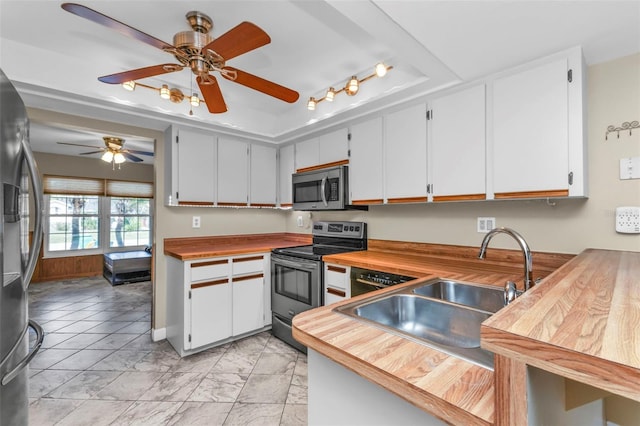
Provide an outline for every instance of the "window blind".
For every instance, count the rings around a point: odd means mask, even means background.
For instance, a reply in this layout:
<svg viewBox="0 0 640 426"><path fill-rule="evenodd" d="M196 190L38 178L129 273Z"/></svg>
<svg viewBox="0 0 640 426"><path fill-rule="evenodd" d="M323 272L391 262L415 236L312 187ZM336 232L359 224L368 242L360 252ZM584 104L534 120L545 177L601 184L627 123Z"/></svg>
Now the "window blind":
<svg viewBox="0 0 640 426"><path fill-rule="evenodd" d="M61 176L43 175L43 189L45 194L88 195L110 196L140 198L153 198L153 183L147 182L121 181L117 180Z"/></svg>
<svg viewBox="0 0 640 426"><path fill-rule="evenodd" d="M127 197L138 198L153 198L153 184L148 182L119 181L117 180L106 180L106 192L107 196Z"/></svg>

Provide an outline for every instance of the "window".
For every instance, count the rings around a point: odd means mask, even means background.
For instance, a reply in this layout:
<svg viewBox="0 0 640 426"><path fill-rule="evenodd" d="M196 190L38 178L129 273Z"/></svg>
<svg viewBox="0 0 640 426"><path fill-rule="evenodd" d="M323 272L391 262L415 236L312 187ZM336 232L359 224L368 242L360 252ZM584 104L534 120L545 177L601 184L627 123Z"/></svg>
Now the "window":
<svg viewBox="0 0 640 426"><path fill-rule="evenodd" d="M152 228L151 224L153 187L151 183L105 180L99 179L50 176L45 175L43 180L46 208L44 250L46 256L64 256L84 254L94 254L125 249L142 248L152 243Z"/></svg>

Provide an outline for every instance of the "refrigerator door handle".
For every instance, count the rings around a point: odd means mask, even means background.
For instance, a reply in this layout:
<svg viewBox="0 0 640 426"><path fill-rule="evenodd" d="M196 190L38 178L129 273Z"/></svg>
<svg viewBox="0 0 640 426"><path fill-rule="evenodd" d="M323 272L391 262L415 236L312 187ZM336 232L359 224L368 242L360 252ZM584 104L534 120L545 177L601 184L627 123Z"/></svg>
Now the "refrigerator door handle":
<svg viewBox="0 0 640 426"><path fill-rule="evenodd" d="M45 333L42 327L38 323L33 320L29 319L28 325L21 334L20 337L12 349L3 361L3 363L12 355L19 346L23 339L29 327L33 328L36 333L36 343L30 352L10 371L2 377L1 385L5 386L19 374L28 364L37 353L42 345Z"/></svg>
<svg viewBox="0 0 640 426"><path fill-rule="evenodd" d="M43 221L44 205L42 183L33 153L27 141L27 138L23 138L21 142L31 182L35 208L34 232L28 260L25 269L23 280L23 287L26 292L35 269L39 254L44 232Z"/></svg>

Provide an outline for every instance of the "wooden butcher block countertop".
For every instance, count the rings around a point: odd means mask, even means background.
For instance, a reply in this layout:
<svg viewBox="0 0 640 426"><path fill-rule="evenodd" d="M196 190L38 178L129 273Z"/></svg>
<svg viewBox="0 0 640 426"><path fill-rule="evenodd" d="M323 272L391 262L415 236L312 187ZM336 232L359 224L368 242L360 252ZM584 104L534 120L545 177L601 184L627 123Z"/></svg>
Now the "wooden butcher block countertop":
<svg viewBox="0 0 640 426"><path fill-rule="evenodd" d="M588 249L567 263L528 293L484 322L481 329L482 347L491 351L595 387L635 400L640 402L640 252L632 252Z"/></svg>
<svg viewBox="0 0 640 426"><path fill-rule="evenodd" d="M311 244L311 235L288 233L271 233L269 234L254 234L223 236L205 237L169 238L164 240L164 254L182 260L189 260L223 256L237 255L268 252L275 248L286 247Z"/></svg>

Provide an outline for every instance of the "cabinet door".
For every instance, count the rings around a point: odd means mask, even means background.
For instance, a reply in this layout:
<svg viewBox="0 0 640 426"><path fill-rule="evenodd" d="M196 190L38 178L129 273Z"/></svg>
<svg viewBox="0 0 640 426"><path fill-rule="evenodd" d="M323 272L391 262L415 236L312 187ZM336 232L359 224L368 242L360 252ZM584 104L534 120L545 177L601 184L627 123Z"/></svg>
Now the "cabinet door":
<svg viewBox="0 0 640 426"><path fill-rule="evenodd" d="M352 204L379 204L383 203L383 153L383 135L382 118L377 118L372 120L357 124L351 127L351 154L349 164L349 177L350 199Z"/></svg>
<svg viewBox="0 0 640 426"><path fill-rule="evenodd" d="M281 207L292 207L292 174L295 173L294 158L294 145L289 145L280 148L279 153L279 191L280 197L279 202Z"/></svg>
<svg viewBox="0 0 640 426"><path fill-rule="evenodd" d="M560 59L517 74L498 79L494 82L493 93L493 187L495 198L563 196L568 194L568 157L569 153L568 126L568 98L567 59Z"/></svg>
<svg viewBox="0 0 640 426"><path fill-rule="evenodd" d="M319 164L324 164L344 161L349 159L348 154L349 147L348 134L348 129L344 128L322 135L318 137L319 145Z"/></svg>
<svg viewBox="0 0 640 426"><path fill-rule="evenodd" d="M178 133L177 151L178 175L177 189L178 193L177 199L180 204L206 204L213 205L215 198L215 190L216 186L215 171L216 138L212 135L180 129Z"/></svg>
<svg viewBox="0 0 640 426"><path fill-rule="evenodd" d="M191 284L191 349L215 342L230 337L232 334L231 312L232 306L232 300L231 285L227 278L207 282Z"/></svg>
<svg viewBox="0 0 640 426"><path fill-rule="evenodd" d="M237 140L223 138L219 138L218 143L218 205L247 205L248 201L248 144Z"/></svg>
<svg viewBox="0 0 640 426"><path fill-rule="evenodd" d="M232 278L233 296L233 309L232 332L233 336L237 336L252 331L262 328L264 324L264 275L261 273L252 275Z"/></svg>
<svg viewBox="0 0 640 426"><path fill-rule="evenodd" d="M250 161L251 167L250 171L251 175L250 186L250 205L259 206L276 206L277 160L277 151L275 147L256 145L252 145Z"/></svg>
<svg viewBox="0 0 640 426"><path fill-rule="evenodd" d="M306 140L295 144L295 166L296 170L303 169L308 167L317 166L319 163L319 141L316 137L312 139Z"/></svg>
<svg viewBox="0 0 640 426"><path fill-rule="evenodd" d="M417 202L427 202L427 147L426 104L420 104L385 116L385 138L384 142L385 164L385 193L388 203Z"/></svg>
<svg viewBox="0 0 640 426"><path fill-rule="evenodd" d="M431 177L433 201L486 199L485 152L485 85L480 85L434 100L431 104L429 170Z"/></svg>

